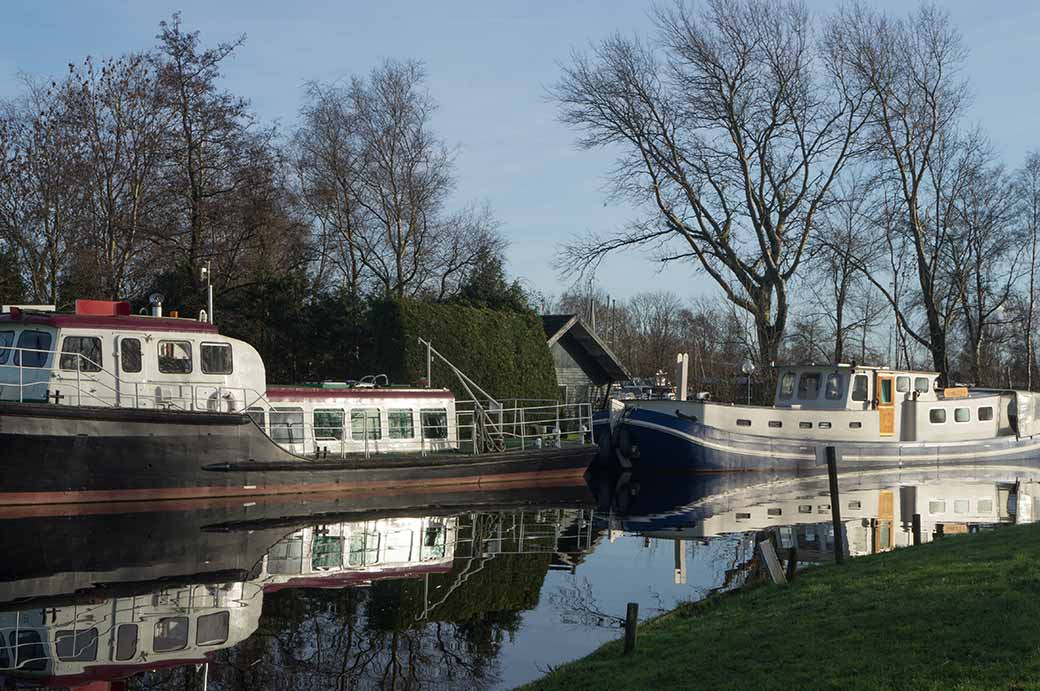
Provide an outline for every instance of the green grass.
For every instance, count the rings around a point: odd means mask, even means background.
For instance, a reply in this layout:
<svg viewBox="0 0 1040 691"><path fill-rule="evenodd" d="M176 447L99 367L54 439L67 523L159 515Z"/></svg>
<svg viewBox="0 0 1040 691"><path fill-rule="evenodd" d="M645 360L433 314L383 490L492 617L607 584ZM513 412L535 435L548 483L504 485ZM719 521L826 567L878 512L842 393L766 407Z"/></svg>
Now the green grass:
<svg viewBox="0 0 1040 691"><path fill-rule="evenodd" d="M1011 527L974 535L950 536L920 547L853 559L841 567L830 565L803 571L790 587L763 586L696 605L686 605L640 627L635 654L623 658L620 640L605 645L587 657L558 668L526 689L754 689L850 688L855 689L1009 689L1040 688L1040 525Z"/></svg>

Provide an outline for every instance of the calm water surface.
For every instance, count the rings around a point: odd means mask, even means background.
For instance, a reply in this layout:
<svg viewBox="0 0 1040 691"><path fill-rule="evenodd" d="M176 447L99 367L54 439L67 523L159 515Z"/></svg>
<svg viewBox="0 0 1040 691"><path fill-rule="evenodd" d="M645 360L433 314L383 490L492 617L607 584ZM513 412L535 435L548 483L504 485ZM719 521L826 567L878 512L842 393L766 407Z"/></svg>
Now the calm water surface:
<svg viewBox="0 0 1040 691"><path fill-rule="evenodd" d="M433 501L428 497L344 499L323 503L208 506L186 511L4 519L4 562L0 570L0 662L6 684L63 688L99 683L96 688L183 689L513 688L618 637L627 602L639 602L641 619L764 576L754 544L770 538L783 556L794 546L805 565L832 560L834 540L826 478L744 476L645 478L619 476L591 478L588 486ZM842 473L841 483L842 538L854 556L912 545L912 515L921 515L921 540L1032 520L1040 513L1040 469L1030 466L968 466L908 472Z"/></svg>

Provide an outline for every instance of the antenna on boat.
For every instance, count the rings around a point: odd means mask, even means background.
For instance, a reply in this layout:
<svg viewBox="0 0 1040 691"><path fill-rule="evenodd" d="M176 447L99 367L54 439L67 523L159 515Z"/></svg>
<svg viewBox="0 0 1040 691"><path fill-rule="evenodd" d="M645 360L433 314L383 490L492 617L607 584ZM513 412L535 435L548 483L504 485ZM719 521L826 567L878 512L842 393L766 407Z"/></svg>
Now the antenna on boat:
<svg viewBox="0 0 1040 691"><path fill-rule="evenodd" d="M206 283L207 291L207 303L206 318L202 321L207 321L213 325L215 315L214 306L213 286L211 280L211 266L208 260L206 266L200 268L200 279Z"/></svg>

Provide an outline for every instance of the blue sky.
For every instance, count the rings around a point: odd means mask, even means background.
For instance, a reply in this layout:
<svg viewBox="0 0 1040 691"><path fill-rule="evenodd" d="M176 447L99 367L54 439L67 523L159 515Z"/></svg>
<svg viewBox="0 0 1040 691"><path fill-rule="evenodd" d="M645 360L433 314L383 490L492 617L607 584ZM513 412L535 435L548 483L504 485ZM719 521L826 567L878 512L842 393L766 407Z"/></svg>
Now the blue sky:
<svg viewBox="0 0 1040 691"><path fill-rule="evenodd" d="M19 91L18 74L55 75L86 55L103 56L152 47L159 21L179 9L187 28L200 30L207 45L246 34L247 41L225 68L227 88L250 99L258 116L289 131L295 122L305 81L331 81L369 70L383 58L417 58L427 63L429 89L441 106L435 116L435 129L457 151L458 203L490 201L509 240L509 270L542 291L557 295L565 286L551 265L559 244L575 233L616 228L635 215L633 208L606 200L604 176L612 161L608 153L577 151L573 133L557 122L555 107L545 99L545 87L554 82L571 52L618 31L648 33L648 3L621 0L534 2L303 2L233 1L63 3L10 0L4 3L0 33L0 98L9 98ZM1040 105L1040 3L1009 1L981 3L966 0L945 3L971 49L966 69L975 98L970 117L985 128L1010 167L1019 165L1027 149L1040 147L1036 113ZM648 289L670 289L685 297L715 293L712 285L688 266L659 270L652 262L632 254L609 261L600 274L605 288L620 299ZM879 1L878 7L904 13L911 3ZM810 7L825 11L831 3L812 0Z"/></svg>

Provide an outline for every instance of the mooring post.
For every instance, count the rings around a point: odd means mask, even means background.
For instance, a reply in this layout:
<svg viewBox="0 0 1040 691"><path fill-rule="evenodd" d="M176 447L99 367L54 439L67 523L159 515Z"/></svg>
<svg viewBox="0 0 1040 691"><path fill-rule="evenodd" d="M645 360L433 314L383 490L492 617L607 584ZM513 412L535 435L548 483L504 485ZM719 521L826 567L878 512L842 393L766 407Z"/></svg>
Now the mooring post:
<svg viewBox="0 0 1040 691"><path fill-rule="evenodd" d="M826 458L828 471L832 522L834 537L834 554L836 563L840 564L844 563L844 555L845 549L842 534L842 525L840 513L840 502L837 478L836 451L835 446L826 446Z"/></svg>
<svg viewBox="0 0 1040 691"><path fill-rule="evenodd" d="M796 572L798 559L797 558L797 547L791 547L788 552L785 577L787 581L790 582L794 579Z"/></svg>
<svg viewBox="0 0 1040 691"><path fill-rule="evenodd" d="M921 515L915 512L912 516L912 531L913 545L917 546L921 544Z"/></svg>
<svg viewBox="0 0 1040 691"><path fill-rule="evenodd" d="M625 624L624 655L628 655L634 651L636 640L636 635L638 619L638 603L628 602L627 607Z"/></svg>

